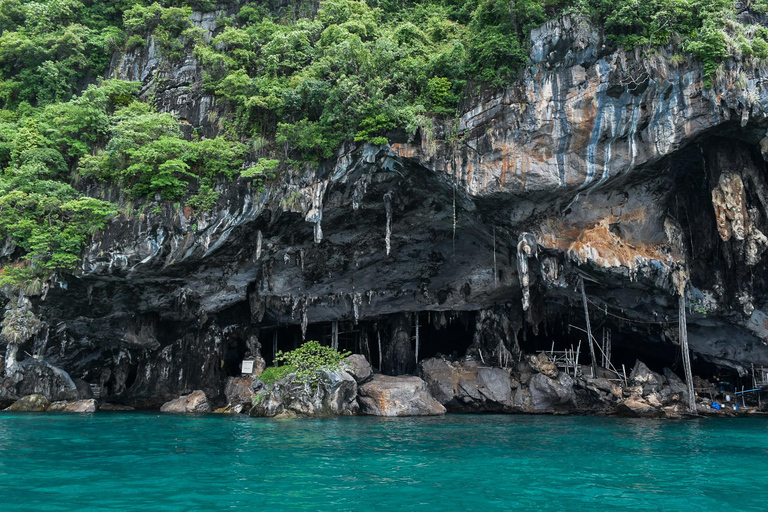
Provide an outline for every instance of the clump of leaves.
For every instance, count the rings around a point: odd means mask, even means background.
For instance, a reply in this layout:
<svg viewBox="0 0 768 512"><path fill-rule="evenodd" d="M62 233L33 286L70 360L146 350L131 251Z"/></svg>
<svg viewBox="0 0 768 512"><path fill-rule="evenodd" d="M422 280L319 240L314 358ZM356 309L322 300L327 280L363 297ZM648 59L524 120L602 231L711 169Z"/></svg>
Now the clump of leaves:
<svg viewBox="0 0 768 512"><path fill-rule="evenodd" d="M291 366L286 365L284 366L277 366L266 368L259 377L259 380L263 383L267 385L273 384L275 382L282 379L295 372L295 368Z"/></svg>
<svg viewBox="0 0 768 512"><path fill-rule="evenodd" d="M275 357L275 361L292 367L298 381L312 385L317 385L323 378L322 372L340 370L342 361L352 352L341 352L331 347L323 345L317 341L309 340L295 350L284 353L280 350Z"/></svg>

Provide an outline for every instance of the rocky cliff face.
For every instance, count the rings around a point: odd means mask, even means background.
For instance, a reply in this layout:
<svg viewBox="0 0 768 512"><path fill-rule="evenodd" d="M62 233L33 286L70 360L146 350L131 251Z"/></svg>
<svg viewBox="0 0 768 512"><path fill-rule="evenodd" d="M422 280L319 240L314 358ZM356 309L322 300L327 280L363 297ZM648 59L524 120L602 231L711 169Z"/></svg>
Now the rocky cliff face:
<svg viewBox="0 0 768 512"><path fill-rule="evenodd" d="M62 276L43 294L32 299L34 313L43 323L24 348L86 382L101 398L150 407L198 388L211 397L222 397L225 377L239 374L240 360L260 352L270 362L275 349L291 349L304 338L339 341L340 346L364 355L386 374L414 373L417 359L439 354L470 355L485 364L507 366L526 352L577 347L585 324L578 282L584 278L593 331L612 340L612 365L632 367L637 357L660 368L679 365L677 294L685 294L695 372L707 375L722 368L743 376L752 363L768 365L768 284L763 252L768 244L768 187L764 156L768 156L768 67L734 61L706 88L700 66L665 49L649 59L611 48L596 29L567 17L533 32L532 61L515 88L471 97L456 122L436 121L411 139L380 146L347 144L321 166L285 173L258 191L245 181L218 185L223 193L215 211L201 214L171 205L114 221L87 249L76 275ZM162 109L174 112L205 133L215 133L222 111L200 88L201 70L191 55L181 65L165 62L149 46L113 59L113 76L140 80ZM196 22L206 29L206 15L196 15ZM581 362L589 362L584 342Z"/></svg>

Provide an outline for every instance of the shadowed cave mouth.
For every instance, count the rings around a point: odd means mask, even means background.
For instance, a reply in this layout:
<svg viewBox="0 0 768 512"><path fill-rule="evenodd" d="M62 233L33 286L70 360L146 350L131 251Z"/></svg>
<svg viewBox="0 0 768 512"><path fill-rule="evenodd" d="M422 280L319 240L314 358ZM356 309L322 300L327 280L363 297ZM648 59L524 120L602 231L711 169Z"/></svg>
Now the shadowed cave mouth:
<svg viewBox="0 0 768 512"><path fill-rule="evenodd" d="M590 308L591 333L596 340L594 347L598 367L612 370L608 372L598 371L606 377L613 377L613 371L629 376L637 361L641 361L653 371L663 375L665 368L670 368L679 378L684 378L681 349L676 340L678 327L676 322L637 322L619 319L615 315ZM570 307L558 302L547 302L546 311L537 328L530 325L520 330L517 336L520 349L524 355L542 352L557 354L567 350L578 353L578 364L588 367L591 363L583 309L579 307ZM691 363L693 375L705 379L731 383L736 390L742 385L751 385L750 377L743 377L734 369L714 364L692 352Z"/></svg>
<svg viewBox="0 0 768 512"><path fill-rule="evenodd" d="M419 360L442 355L455 359L463 357L472 343L475 327L475 312L438 311L413 313L383 317L375 320L347 321L330 322L314 323L307 326L306 337L302 337L301 327L297 325L273 326L262 327L260 331L261 353L268 365L273 365L276 351L289 351L301 345L304 339L321 341L324 345L333 346L335 336L338 340L338 350L364 355L376 369L388 374L414 373L416 369L416 321L418 317ZM407 316L410 324L405 326L405 338L410 338L410 343L406 348L401 340L396 358L410 357L413 361L412 365L405 361L401 361L402 365L387 364L387 353L393 351L392 335L394 330L396 335L403 331L402 325L395 325L392 316ZM407 367L408 371L399 371L391 366Z"/></svg>
<svg viewBox="0 0 768 512"><path fill-rule="evenodd" d="M582 309L558 304L547 304L547 313L536 329L530 325L517 331L516 338L503 340L507 349L518 354L516 360L499 361L496 351L483 348L478 352L475 338L477 311L438 311L400 314L410 319L409 344L396 350L392 349L393 324L392 315L375 320L348 321L328 322L309 324L304 338L299 325L265 326L260 329L261 352L268 366L273 365L276 351L289 351L301 345L304 339L313 339L329 346L334 345L334 337L338 338L338 350L364 355L375 369L389 375L410 374L416 373L416 317L419 324L419 341L418 360L442 356L456 361L471 353L477 360L483 352L483 362L491 366L514 366L524 355L542 352L559 354L572 349L571 361L578 350L578 364L588 367L591 361ZM664 368L669 368L679 376L684 377L679 346L663 335L664 324L635 324L618 321L606 315L592 313L592 332L598 342L595 346L597 365L629 374L638 359L655 372L663 374ZM737 382L738 373L707 362L693 355L692 362L694 374L710 379L716 374L720 379ZM603 355L604 351L609 356L609 364ZM514 350L516 342L521 352Z"/></svg>

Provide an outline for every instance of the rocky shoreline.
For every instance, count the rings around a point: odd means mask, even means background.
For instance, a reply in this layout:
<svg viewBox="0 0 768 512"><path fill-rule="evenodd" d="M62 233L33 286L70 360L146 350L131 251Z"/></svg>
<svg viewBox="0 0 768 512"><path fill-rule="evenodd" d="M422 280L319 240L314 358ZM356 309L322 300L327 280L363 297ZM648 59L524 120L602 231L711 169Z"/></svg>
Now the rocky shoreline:
<svg viewBox="0 0 768 512"><path fill-rule="evenodd" d="M735 396L718 400L726 395L713 384L697 377L695 382L697 415L687 411L687 389L683 380L667 367L661 374L653 371L639 360L626 379L603 368L598 368L598 375L592 378L590 367L584 366L565 371L545 352L521 357L517 363L505 368L488 365L469 356L454 360L441 356L425 359L418 364L417 375L391 376L377 373L363 356L357 354L347 357L340 370L324 372L318 384L304 383L293 373L268 384L259 379L263 366L257 367L255 374L228 378L224 392L226 404L217 403L201 390L196 390L165 403L159 410L168 414L191 413L245 414L255 417L279 418L360 415L396 417L442 415L448 413L562 414L679 419L701 416L718 417L763 417L768 415L757 407L738 405ZM89 389L77 386L64 372L40 361L26 365L39 376L48 374L48 381L38 378L38 389L17 399L4 411L15 412L44 412L93 413L99 411L132 411L136 408L126 405L99 401L89 394Z"/></svg>

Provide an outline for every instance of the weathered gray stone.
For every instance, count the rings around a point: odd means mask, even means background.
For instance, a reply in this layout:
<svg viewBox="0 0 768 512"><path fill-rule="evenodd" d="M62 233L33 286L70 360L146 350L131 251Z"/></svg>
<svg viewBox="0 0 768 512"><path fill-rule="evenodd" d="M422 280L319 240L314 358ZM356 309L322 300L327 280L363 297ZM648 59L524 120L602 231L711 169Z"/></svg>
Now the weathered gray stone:
<svg viewBox="0 0 768 512"><path fill-rule="evenodd" d="M86 399L88 400L66 401L59 401L51 403L47 410L51 412L86 413L93 413L97 411L98 407L96 400L92 399Z"/></svg>
<svg viewBox="0 0 768 512"><path fill-rule="evenodd" d="M452 364L444 358L440 357L435 357L426 359L420 362L419 369L419 375L426 383L430 392L435 399L444 405L450 402L455 398L457 391L458 372Z"/></svg>
<svg viewBox="0 0 768 512"><path fill-rule="evenodd" d="M540 373L532 376L529 383L529 389L531 396L531 404L534 411L550 411L569 408L575 406L575 394L573 388L573 381L570 375L564 374L560 374L557 379L553 379Z"/></svg>
<svg viewBox="0 0 768 512"><path fill-rule="evenodd" d="M605 378L587 378L586 382L588 389L592 387L595 389L611 395L617 399L621 399L623 395L622 388L620 385Z"/></svg>
<svg viewBox="0 0 768 512"><path fill-rule="evenodd" d="M637 360L635 365L630 375L629 380L630 384L642 387L642 392L643 396L660 391L663 385L663 377L659 374L652 371L641 361Z"/></svg>
<svg viewBox="0 0 768 512"><path fill-rule="evenodd" d="M476 361L468 359L453 363L443 358L430 358L421 362L419 368L419 375L427 384L429 390L433 397L450 411L463 412L497 412L513 408L512 391L510 374L508 370L496 367L488 367L480 364Z"/></svg>
<svg viewBox="0 0 768 512"><path fill-rule="evenodd" d="M665 414L661 410L659 405L653 405L650 403L643 397L636 394L633 394L620 403L617 408L616 414L620 416L637 417L660 417Z"/></svg>
<svg viewBox="0 0 768 512"><path fill-rule="evenodd" d="M360 386L358 400L360 404L360 413L377 416L420 416L445 414L446 410L428 391L426 383L418 377L412 376L398 376L374 375L370 381Z"/></svg>
<svg viewBox="0 0 768 512"><path fill-rule="evenodd" d="M15 386L11 386L17 396L23 396L35 394L44 395L49 401L72 400L78 400L78 389L67 372L44 361L32 358L28 358L17 365L13 378L16 382Z"/></svg>
<svg viewBox="0 0 768 512"><path fill-rule="evenodd" d="M204 392L198 389L190 394L181 396L176 399L163 404L160 411L166 413L205 413L210 412L211 407Z"/></svg>
<svg viewBox="0 0 768 512"><path fill-rule="evenodd" d="M86 400L94 398L93 392L89 384L81 379L74 379L73 381L75 384L77 391L77 396L78 400Z"/></svg>
<svg viewBox="0 0 768 512"><path fill-rule="evenodd" d="M6 409L6 411L23 412L38 412L45 411L50 406L50 402L44 395L36 394L32 394L23 397Z"/></svg>
<svg viewBox="0 0 768 512"><path fill-rule="evenodd" d="M373 373L372 366L364 356L359 354L352 354L345 359L344 364L344 368L346 372L353 376L357 383L360 384L366 381Z"/></svg>
<svg viewBox="0 0 768 512"><path fill-rule="evenodd" d="M664 368L664 375L670 388L672 393L683 395L687 395L687 387L683 380L678 376L669 368Z"/></svg>
<svg viewBox="0 0 768 512"><path fill-rule="evenodd" d="M534 371L536 371L552 379L556 379L560 373L554 362L550 360L549 356L545 352L541 352L535 355L529 356L529 362Z"/></svg>
<svg viewBox="0 0 768 512"><path fill-rule="evenodd" d="M315 386L297 381L295 376L291 375L274 383L258 389L253 400L254 404L249 413L251 416L266 417L278 417L311 416L316 417L357 414L358 406L356 399L358 388L355 379L345 371L324 371L324 378Z"/></svg>
<svg viewBox="0 0 768 512"><path fill-rule="evenodd" d="M232 377L228 378L225 388L225 396L227 400L227 405L231 408L241 405L240 410L244 407L251 408L255 394L253 389L254 377L248 376L246 377Z"/></svg>

